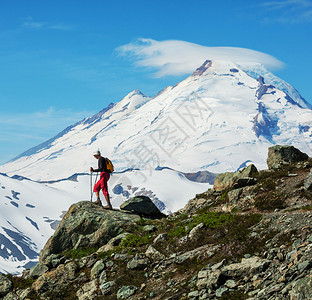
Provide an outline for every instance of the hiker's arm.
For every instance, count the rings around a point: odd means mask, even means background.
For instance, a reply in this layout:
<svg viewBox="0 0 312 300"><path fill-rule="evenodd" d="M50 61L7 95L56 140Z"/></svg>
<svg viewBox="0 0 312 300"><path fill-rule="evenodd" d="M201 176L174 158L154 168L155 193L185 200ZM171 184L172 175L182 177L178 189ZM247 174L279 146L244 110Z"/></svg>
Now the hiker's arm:
<svg viewBox="0 0 312 300"><path fill-rule="evenodd" d="M96 169L93 169L93 172L101 172L105 170L105 165L104 167L105 160L103 159L99 159L99 166L98 167L100 168Z"/></svg>

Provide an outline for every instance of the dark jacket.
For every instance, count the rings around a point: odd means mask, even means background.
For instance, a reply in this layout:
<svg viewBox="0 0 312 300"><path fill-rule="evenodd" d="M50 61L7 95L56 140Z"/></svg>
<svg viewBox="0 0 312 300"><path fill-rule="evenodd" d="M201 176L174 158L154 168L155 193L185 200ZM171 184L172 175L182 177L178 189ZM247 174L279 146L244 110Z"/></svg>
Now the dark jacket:
<svg viewBox="0 0 312 300"><path fill-rule="evenodd" d="M107 165L105 158L101 156L98 160L98 169L94 169L94 172L108 172Z"/></svg>

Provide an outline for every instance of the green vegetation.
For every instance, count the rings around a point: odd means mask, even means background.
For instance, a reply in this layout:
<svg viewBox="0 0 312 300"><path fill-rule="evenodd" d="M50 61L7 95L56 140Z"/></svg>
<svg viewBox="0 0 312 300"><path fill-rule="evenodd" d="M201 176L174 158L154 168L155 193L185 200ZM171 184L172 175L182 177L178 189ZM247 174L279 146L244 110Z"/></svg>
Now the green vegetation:
<svg viewBox="0 0 312 300"><path fill-rule="evenodd" d="M270 192L264 194L258 195L255 199L255 207L261 211L271 211L277 209L282 209L286 207L286 205L285 201L286 197L280 193L274 191L270 191Z"/></svg>
<svg viewBox="0 0 312 300"><path fill-rule="evenodd" d="M26 278L15 276L10 275L12 274L7 274L8 278L12 281L14 290L15 289L25 289L32 286L32 285L35 280L36 279L28 278L26 280Z"/></svg>
<svg viewBox="0 0 312 300"><path fill-rule="evenodd" d="M84 249L72 249L65 251L62 253L66 258L79 259L83 257L87 256L97 251L99 249L95 248L86 248Z"/></svg>
<svg viewBox="0 0 312 300"><path fill-rule="evenodd" d="M151 243L152 239L152 235L151 234L143 235L133 233L128 235L127 236L121 243L120 246L121 248L128 247L140 247L147 244Z"/></svg>

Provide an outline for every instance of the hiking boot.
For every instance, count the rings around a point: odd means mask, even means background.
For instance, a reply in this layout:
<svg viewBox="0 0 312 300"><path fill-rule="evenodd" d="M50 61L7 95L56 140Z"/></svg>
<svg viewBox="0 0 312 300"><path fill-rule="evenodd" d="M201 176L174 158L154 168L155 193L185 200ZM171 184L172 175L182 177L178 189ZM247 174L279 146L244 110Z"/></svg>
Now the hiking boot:
<svg viewBox="0 0 312 300"><path fill-rule="evenodd" d="M113 209L111 204L110 203L102 208L112 210Z"/></svg>
<svg viewBox="0 0 312 300"><path fill-rule="evenodd" d="M93 203L97 205L102 206L102 202L98 199L94 202Z"/></svg>

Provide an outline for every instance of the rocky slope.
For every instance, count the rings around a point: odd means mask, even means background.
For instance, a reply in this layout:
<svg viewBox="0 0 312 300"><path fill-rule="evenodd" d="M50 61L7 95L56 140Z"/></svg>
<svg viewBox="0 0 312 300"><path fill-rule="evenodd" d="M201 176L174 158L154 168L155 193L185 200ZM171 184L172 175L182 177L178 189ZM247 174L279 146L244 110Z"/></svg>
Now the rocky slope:
<svg viewBox="0 0 312 300"><path fill-rule="evenodd" d="M33 269L25 271L22 277L0 275L0 295L5 299L220 299L311 299L312 292L312 159L293 147L276 146L269 149L268 170L259 171L252 165L235 173L220 174L216 179L214 188L192 198L183 209L168 217L148 217L141 211L139 216L134 205L130 202L131 211L106 210L89 202L80 202L72 206L64 217L57 230L40 253L40 262ZM143 207L148 199L142 197L139 202L139 207Z"/></svg>

